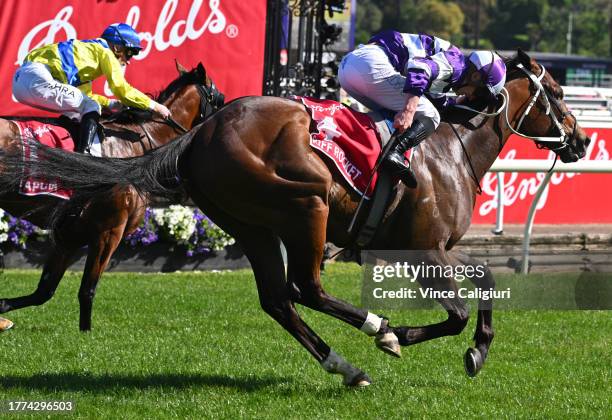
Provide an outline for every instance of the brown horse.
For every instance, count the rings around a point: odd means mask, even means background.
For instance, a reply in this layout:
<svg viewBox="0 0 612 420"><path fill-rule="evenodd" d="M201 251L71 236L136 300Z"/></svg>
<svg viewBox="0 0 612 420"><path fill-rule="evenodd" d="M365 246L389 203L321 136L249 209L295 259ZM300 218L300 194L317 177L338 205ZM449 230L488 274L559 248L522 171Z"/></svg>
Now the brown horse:
<svg viewBox="0 0 612 420"><path fill-rule="evenodd" d="M36 290L30 295L8 299L0 299L0 313L47 302L53 295L67 268L71 263L76 252L84 245L88 246L87 257L78 297L80 304L80 329L86 331L91 329L91 312L97 284L111 257L124 236L134 231L143 218L146 202L134 189L129 187L115 187L112 194L94 198L81 209L65 219L61 227L55 230L56 241L45 263L40 281ZM220 96L201 63L189 73L177 62L178 77L156 99L169 108L178 126L174 126L165 121L156 121L124 112L103 123L107 136L102 145L103 156L122 157L142 155L148 150L166 144L181 133L179 126L191 128L212 113ZM0 196L0 207L15 216L23 217L41 227L48 227L49 217L63 200L49 196L37 196L31 197L19 194L17 188L7 191ZM17 125L9 120L0 119L0 149L6 152L22 149Z"/></svg>
<svg viewBox="0 0 612 420"><path fill-rule="evenodd" d="M29 166L28 170L57 175L70 186L86 196L111 189L115 183L133 185L142 192L163 195L173 190L177 174L195 203L218 224L238 241L252 264L262 308L297 339L328 372L342 374L345 385L368 385L370 381L366 374L341 358L301 319L294 305L298 303L333 316L374 337L377 346L389 353L399 356L401 347L448 335L460 334L468 322L468 309L460 298L442 298L438 300L448 314L448 320L431 325L392 327L388 321L327 294L320 283L320 267L325 241L349 248L354 240L346 233L359 199L328 162L309 146L311 118L302 105L289 100L269 97L247 97L231 102L187 135L164 147L133 159L100 159L38 148L44 160ZM453 112L428 142L415 151L412 162L419 184L415 190L398 184L387 213L370 247L374 249L401 250L431 250L428 263L447 266L472 265L476 262L451 250L469 227L478 187L474 179L480 179L494 162L506 140L521 120L520 131L531 136L557 135L563 142L542 144L557 151L564 161L574 161L583 156L589 140L563 103L561 87L533 60L521 52L507 61L508 75L505 94L507 113L488 118L464 111ZM480 301L473 347L465 355L466 372L473 377L483 366L493 337L492 309ZM24 167L18 156L5 156L4 165L10 168L0 180L6 189L14 184ZM423 278L421 284L457 291L456 281L447 278ZM471 279L485 290L494 286L492 273L486 272L484 277ZM285 272L279 238L287 249L288 265ZM463 141L465 153L456 137L454 129ZM81 167L77 172L64 170L70 167ZM535 97L536 105L529 108L530 99Z"/></svg>

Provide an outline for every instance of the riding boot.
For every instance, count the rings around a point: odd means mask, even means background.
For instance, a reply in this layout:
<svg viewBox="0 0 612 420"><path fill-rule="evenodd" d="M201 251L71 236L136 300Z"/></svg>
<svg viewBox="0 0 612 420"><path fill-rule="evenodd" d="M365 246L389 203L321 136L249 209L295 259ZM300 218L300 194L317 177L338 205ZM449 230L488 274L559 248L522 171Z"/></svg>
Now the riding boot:
<svg viewBox="0 0 612 420"><path fill-rule="evenodd" d="M94 111L86 114L82 117L80 125L79 138L78 144L75 151L81 153L89 152L92 145L95 139L98 127L99 114Z"/></svg>
<svg viewBox="0 0 612 420"><path fill-rule="evenodd" d="M420 119L415 119L410 127L403 133L394 137L394 143L385 157L383 161L383 167L399 178L408 188L415 188L417 184L416 179L410 167L405 164L405 159L404 154L410 148L415 147L428 137L435 129L433 121L427 117Z"/></svg>

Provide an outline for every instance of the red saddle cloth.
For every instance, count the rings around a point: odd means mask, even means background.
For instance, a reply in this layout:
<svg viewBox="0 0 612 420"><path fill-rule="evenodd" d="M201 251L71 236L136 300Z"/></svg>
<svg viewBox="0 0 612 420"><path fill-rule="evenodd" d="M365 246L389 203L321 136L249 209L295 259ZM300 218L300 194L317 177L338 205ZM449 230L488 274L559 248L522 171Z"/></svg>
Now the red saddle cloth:
<svg viewBox="0 0 612 420"><path fill-rule="evenodd" d="M311 133L310 145L332 161L340 173L351 187L361 195L365 194L368 199L375 188L377 175L375 174L367 193L365 190L369 181L375 165L381 151L381 138L375 123L367 114L361 113L333 100L319 99L307 97L294 97L307 108L316 124L316 132Z"/></svg>
<svg viewBox="0 0 612 420"><path fill-rule="evenodd" d="M75 147L74 142L68 131L61 127L48 124L33 120L27 121L14 121L19 128L21 138L33 138L41 143L53 148L58 148L72 152L74 152ZM64 199L69 199L71 195L70 191L62 188L56 180L37 178L29 178L21 183L20 193L28 196L43 195L50 195ZM26 141L24 143L24 159L28 160L32 158L31 151Z"/></svg>

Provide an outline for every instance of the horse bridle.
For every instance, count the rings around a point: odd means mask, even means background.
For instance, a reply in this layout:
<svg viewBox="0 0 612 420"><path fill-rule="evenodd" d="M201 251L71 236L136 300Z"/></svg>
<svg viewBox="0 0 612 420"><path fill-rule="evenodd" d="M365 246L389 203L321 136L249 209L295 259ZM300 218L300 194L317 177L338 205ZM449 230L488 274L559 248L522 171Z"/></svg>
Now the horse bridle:
<svg viewBox="0 0 612 420"><path fill-rule="evenodd" d="M212 80L210 87L197 83L196 88L200 96L200 111L198 117L194 121L194 125L197 125L217 110L224 105L224 96L217 88Z"/></svg>
<svg viewBox="0 0 612 420"><path fill-rule="evenodd" d="M533 140L537 143L547 143L545 147L557 153L566 148L571 144L571 140L576 136L577 122L576 117L569 111L563 111L558 101L546 88L541 82L545 75L546 69L540 64L538 64L541 70L540 76L537 76L532 72L526 69L520 62L517 67L527 75L531 82L537 89L519 120L515 129L511 126L508 113L508 106L506 106L505 115L507 125L512 132L522 137ZM559 136L530 136L519 132L520 128L526 117L531 111L540 96L543 101L546 110L544 114L548 115L559 132ZM562 122L568 115L574 118L574 124L571 134L567 133L564 128ZM502 94L509 105L510 100L510 95L504 86ZM553 110L552 112L553 105L556 110L560 115L559 119ZM553 144L558 142L559 146L553 146Z"/></svg>
<svg viewBox="0 0 612 420"><path fill-rule="evenodd" d="M546 88L541 82L545 75L545 68L540 63L541 72L539 76L528 70L520 63L516 66L526 74L537 89L536 93L534 94L519 121L516 128L513 128L510 122L508 111L510 100L510 95L508 91L504 86L502 89L502 104L498 109L491 113L480 111L465 105L456 104L454 107L468 110L486 117L495 117L505 111L506 124L512 132L522 137L534 140L539 148L545 147L556 154L555 165L560 152L570 146L572 140L575 138L577 126L577 118L569 111L563 111L558 101ZM525 118L531 111L533 107L542 93L542 97L546 110L546 115L549 115L553 123L559 131L560 135L557 137L552 137L530 136L519 132L521 126ZM471 170L471 175L475 181L478 188L478 192L481 193L482 189L468 153L459 134L453 124L450 124L461 145L466 156ZM561 122L568 116L573 116L574 122L571 134L568 134L554 112L550 112L553 104L560 115ZM549 145L541 146L537 143L545 143ZM559 147L551 146L555 143L559 143Z"/></svg>
<svg viewBox="0 0 612 420"><path fill-rule="evenodd" d="M211 86L208 87L199 83L195 84L197 90L200 98L199 107L199 114L194 120L193 126L198 124L211 114L218 110L224 103L224 96L217 88L215 84L211 80ZM153 121L157 122L161 122L169 126L179 133L183 134L189 131L188 130L171 117L167 120ZM145 135L149 141L151 148L155 142L147 129L141 121L139 124Z"/></svg>

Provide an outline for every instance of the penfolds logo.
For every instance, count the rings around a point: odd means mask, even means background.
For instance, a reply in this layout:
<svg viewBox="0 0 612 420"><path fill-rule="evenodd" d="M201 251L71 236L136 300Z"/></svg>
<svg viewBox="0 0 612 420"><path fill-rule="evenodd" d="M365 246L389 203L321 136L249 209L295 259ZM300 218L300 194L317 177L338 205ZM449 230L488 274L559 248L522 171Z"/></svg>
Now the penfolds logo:
<svg viewBox="0 0 612 420"><path fill-rule="evenodd" d="M529 197L533 197L545 178L546 173L537 173L526 175L514 172L510 173L503 173L501 178L504 186L502 201L504 206L511 206L517 202L525 199ZM488 172L482 179L482 185L483 195L489 198L482 203L478 209L478 215L485 216L497 208L497 187L498 179L495 173ZM607 149L605 139L598 139L598 133L596 130L591 136L592 145L587 152L584 160L610 160L610 154ZM546 204L550 188L557 185L561 184L564 180L573 178L580 173L564 173L558 172L552 174L549 186L543 192L537 207L538 210L542 209ZM515 159L517 154L516 149L510 149L503 159ZM551 166L555 155L551 151L547 159L551 159Z"/></svg>
<svg viewBox="0 0 612 420"><path fill-rule="evenodd" d="M220 34L226 27L226 18L220 7L221 0L208 0L210 12L200 26L196 25L196 19L201 16L201 8L204 0L192 0L186 19L179 19L175 14L180 0L166 0L161 9L153 32L138 31L144 46L143 51L133 59L143 60L153 48L158 51L163 51L171 47L178 47L188 39L195 40L201 37L203 33L207 31L212 34ZM73 12L73 6L65 6L54 17L35 26L28 32L19 45L16 64L20 64L29 51L41 46L67 39L77 38L77 33L74 27L70 22ZM141 15L141 8L135 4L127 12L124 22L138 30L138 26ZM38 43L33 43L33 39L38 39L42 33L43 37ZM119 21L119 17L114 17L110 23ZM233 27L234 32L238 29Z"/></svg>

